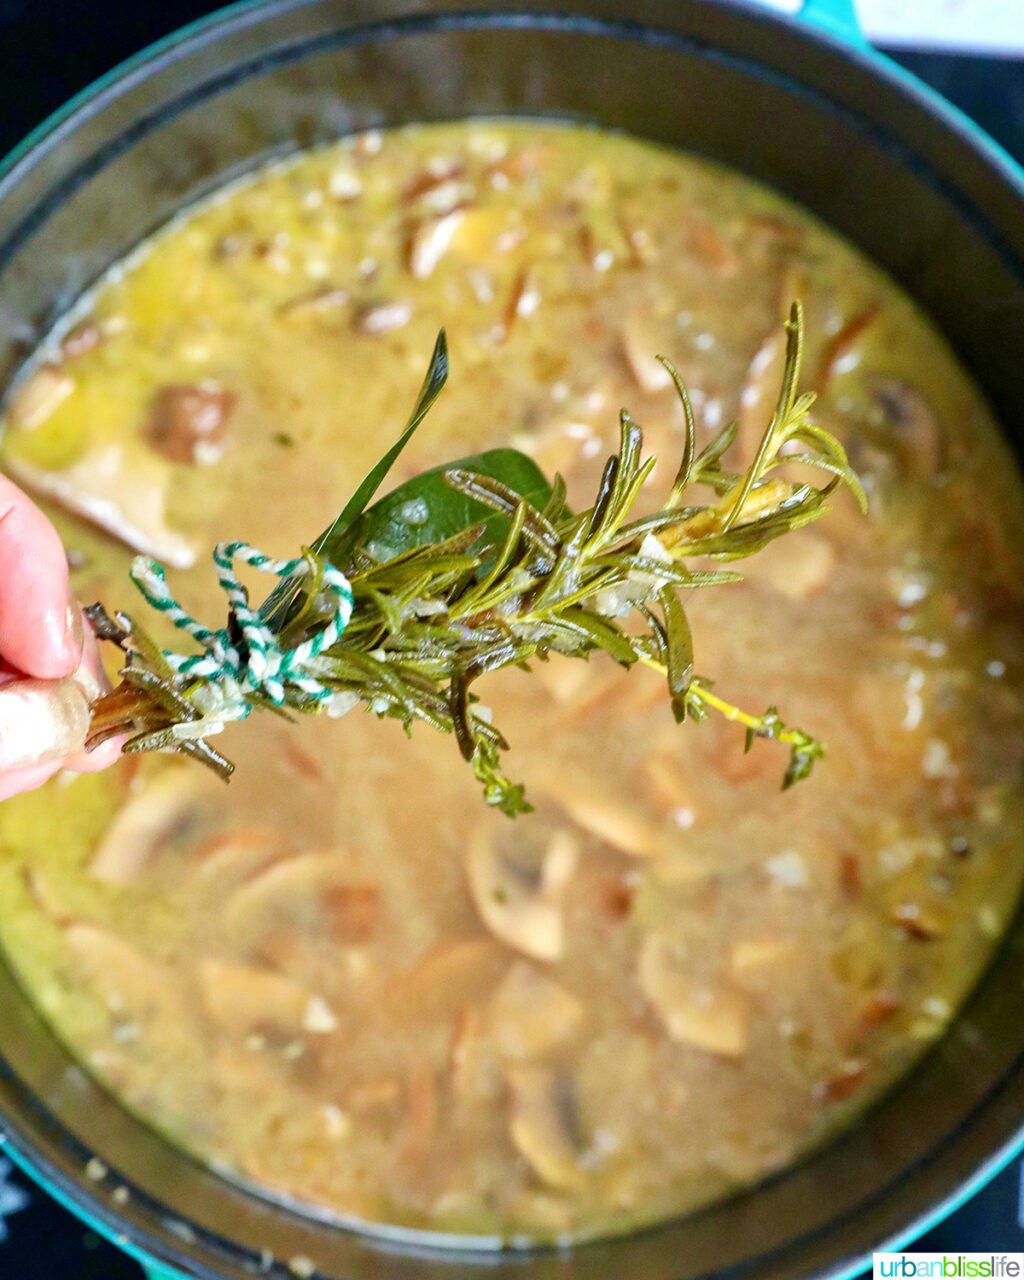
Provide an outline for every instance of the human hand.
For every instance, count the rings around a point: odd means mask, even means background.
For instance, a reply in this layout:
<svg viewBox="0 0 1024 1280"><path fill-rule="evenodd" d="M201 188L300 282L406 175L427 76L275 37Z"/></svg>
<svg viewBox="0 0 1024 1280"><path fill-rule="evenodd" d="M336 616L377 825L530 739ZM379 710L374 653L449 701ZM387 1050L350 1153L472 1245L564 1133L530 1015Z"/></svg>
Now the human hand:
<svg viewBox="0 0 1024 1280"><path fill-rule="evenodd" d="M67 558L59 536L47 518L12 482L0 475L0 801L39 786L59 770L94 771L108 766L120 755L120 741L109 742L89 755L84 750L91 701L107 687L95 637L78 604L69 595Z"/></svg>

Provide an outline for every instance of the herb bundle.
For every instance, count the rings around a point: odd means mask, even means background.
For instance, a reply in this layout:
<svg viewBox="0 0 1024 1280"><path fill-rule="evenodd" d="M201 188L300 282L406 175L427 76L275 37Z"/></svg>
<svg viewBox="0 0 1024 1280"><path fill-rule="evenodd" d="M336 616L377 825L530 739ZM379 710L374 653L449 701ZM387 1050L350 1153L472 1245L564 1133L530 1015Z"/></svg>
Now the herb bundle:
<svg viewBox="0 0 1024 1280"><path fill-rule="evenodd" d="M340 713L362 702L374 714L451 733L484 789L485 800L511 816L530 809L521 788L506 777L500 760L507 743L473 693L475 682L492 670L546 660L552 652L583 659L601 651L626 668L640 663L663 673L675 720L702 719L713 710L746 727L746 750L760 737L790 746L784 787L805 777L824 748L804 731L785 725L774 707L759 716L730 705L695 671L692 639L680 592L738 581L732 570L689 563L739 560L825 514L828 495L845 483L864 509L864 493L840 442L808 416L815 396L797 393L803 342L802 309L794 303L787 325L786 361L778 402L747 470L731 471L723 460L738 431L733 422L698 452L693 413L685 387L673 364L660 356L682 402L686 427L681 461L662 509L639 518L634 511L657 460L643 454L643 433L626 409L621 412L619 450L607 460L593 505L582 511L571 510L561 476L548 480L528 457L512 449L492 450L422 473L371 504L377 489L447 381L448 363L444 332L440 333L420 396L404 433L362 482L336 521L295 560L277 564L242 544L221 544L214 556L230 600L227 626L216 634L194 622L169 595L161 566L138 559L132 575L149 600L198 641L202 651L186 657L162 651L132 617L91 608L98 635L121 646L126 658L119 686L94 704L89 746L128 731L124 752L159 750L185 753L229 777L234 766L207 740L227 722L258 710ZM229 565L236 555L283 578L258 609L251 608ZM794 477L793 466L825 474L819 486ZM696 490L706 490L710 501L695 503Z"/></svg>

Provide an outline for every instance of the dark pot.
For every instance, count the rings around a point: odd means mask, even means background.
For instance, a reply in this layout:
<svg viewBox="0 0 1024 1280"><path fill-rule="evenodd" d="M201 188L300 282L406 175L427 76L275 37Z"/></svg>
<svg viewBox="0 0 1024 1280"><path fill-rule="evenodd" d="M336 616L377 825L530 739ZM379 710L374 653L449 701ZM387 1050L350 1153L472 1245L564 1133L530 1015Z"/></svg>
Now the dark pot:
<svg viewBox="0 0 1024 1280"><path fill-rule="evenodd" d="M918 300L955 347L1019 446L1024 424L1024 176L995 145L950 107L854 38L847 0L808 0L803 23L712 0L495 0L471 10L457 0L276 0L236 7L153 48L102 81L30 137L0 172L0 359L8 377L31 342L108 266L182 207L269 156L367 126L480 114L523 114L593 121L707 154L784 191L862 247ZM869 1263L871 1250L907 1242L970 1195L1024 1143L1024 925L1020 921L945 1041L856 1128L804 1163L750 1192L688 1219L624 1239L567 1251L479 1256L405 1249L325 1225L245 1193L195 1163L148 1130L84 1075L27 1002L11 975L0 967L0 1119L11 1155L70 1208L145 1262L153 1276L248 1277L261 1272L261 1248L278 1260L271 1273L286 1278L288 1260L307 1256L325 1278L452 1280L478 1268L504 1280L669 1280L750 1274L762 1280L853 1275ZM84 1171L94 1154L113 1172L97 1184ZM115 1185L131 1190L127 1203L113 1203Z"/></svg>

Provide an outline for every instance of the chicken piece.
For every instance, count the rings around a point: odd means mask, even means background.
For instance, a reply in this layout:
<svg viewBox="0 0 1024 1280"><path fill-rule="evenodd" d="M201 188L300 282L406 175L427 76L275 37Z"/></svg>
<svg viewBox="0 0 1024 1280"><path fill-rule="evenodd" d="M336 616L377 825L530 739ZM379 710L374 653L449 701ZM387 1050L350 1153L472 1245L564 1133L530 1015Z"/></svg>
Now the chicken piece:
<svg viewBox="0 0 1024 1280"><path fill-rule="evenodd" d="M171 527L167 520L167 500L171 474L167 464L136 442L95 444L74 462L59 470L46 470L11 454L4 465L14 480L28 489L96 525L132 549L154 557L173 568L186 569L195 564L198 548L194 539Z"/></svg>
<svg viewBox="0 0 1024 1280"><path fill-rule="evenodd" d="M154 399L145 431L146 438L156 451L173 463L211 465L219 460L225 449L227 423L235 402L234 393L219 387L203 385L170 385L160 389Z"/></svg>

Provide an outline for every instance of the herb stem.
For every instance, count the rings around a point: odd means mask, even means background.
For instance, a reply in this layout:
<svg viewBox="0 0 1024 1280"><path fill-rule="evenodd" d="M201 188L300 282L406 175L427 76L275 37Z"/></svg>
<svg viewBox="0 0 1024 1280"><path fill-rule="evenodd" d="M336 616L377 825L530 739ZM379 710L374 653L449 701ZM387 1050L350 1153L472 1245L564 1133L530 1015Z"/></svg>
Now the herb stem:
<svg viewBox="0 0 1024 1280"><path fill-rule="evenodd" d="M407 730L419 720L455 737L491 803L511 816L529 809L522 791L500 769L505 738L474 703L471 685L489 672L556 653L583 659L600 651L627 669L639 661L665 678L675 719L702 720L712 711L745 728L747 751L759 737L786 744L792 753L783 786L805 777L825 749L801 729L784 724L774 706L759 717L731 704L694 673L693 642L680 591L735 582L735 572L687 563L691 560L737 561L827 513L826 500L843 482L863 508L865 495L839 440L808 417L814 394L796 394L804 328L798 303L787 322L786 364L778 400L749 467L734 472L721 464L739 429L730 422L698 454L692 410L682 379L664 360L681 400L687 427L682 459L664 507L652 516L629 519L656 463L643 455L643 431L626 410L621 411L619 451L607 460L592 507L572 513L561 477L548 480L529 457L510 449L493 450L421 473L368 505L401 450L443 387L448 353L441 333L421 393L403 435L362 482L338 519L295 560L276 562L242 543L222 544L224 555L239 555L283 579L255 614L239 588L229 595L229 626L217 633L196 623L169 594L154 603L207 649L207 656L164 654L123 614L102 633L127 652L123 684L94 705L92 744L123 730L133 734L125 750L178 750L228 775L232 767L204 738L254 710L342 713L361 702L377 716L399 719ZM790 479L794 459L825 474L821 487ZM347 593L343 619L331 599L340 581ZM162 591L167 587L162 566L149 566ZM697 489L711 490L712 501L693 501ZM625 626L628 615L647 629Z"/></svg>

